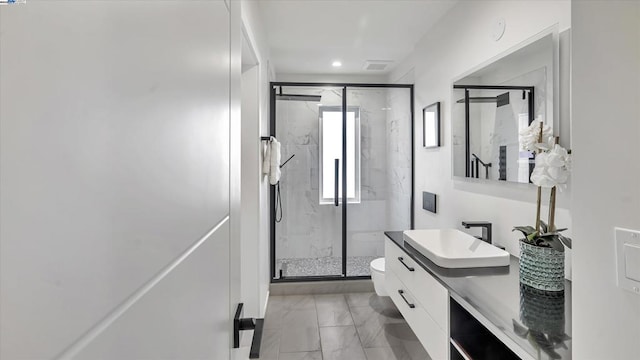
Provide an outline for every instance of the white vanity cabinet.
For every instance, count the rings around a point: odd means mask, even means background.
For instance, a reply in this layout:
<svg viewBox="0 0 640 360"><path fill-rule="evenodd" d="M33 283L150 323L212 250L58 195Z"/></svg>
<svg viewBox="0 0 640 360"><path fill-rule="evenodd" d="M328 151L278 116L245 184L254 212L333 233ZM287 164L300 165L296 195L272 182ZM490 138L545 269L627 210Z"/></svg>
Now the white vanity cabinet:
<svg viewBox="0 0 640 360"><path fill-rule="evenodd" d="M428 273L393 242L387 238L385 245L385 282L386 288L391 298L433 360L444 360L449 359L449 297L448 290L436 280L433 276Z"/></svg>

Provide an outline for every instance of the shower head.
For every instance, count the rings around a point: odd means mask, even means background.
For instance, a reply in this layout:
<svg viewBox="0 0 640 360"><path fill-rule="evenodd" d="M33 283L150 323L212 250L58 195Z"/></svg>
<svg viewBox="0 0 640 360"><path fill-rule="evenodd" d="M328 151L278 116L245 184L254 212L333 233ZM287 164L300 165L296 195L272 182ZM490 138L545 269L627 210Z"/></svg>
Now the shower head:
<svg viewBox="0 0 640 360"><path fill-rule="evenodd" d="M493 103L497 102L497 98L495 97L469 97L469 102L472 103ZM457 103L465 103L465 99L464 98L457 100Z"/></svg>
<svg viewBox="0 0 640 360"><path fill-rule="evenodd" d="M319 95L310 95L288 94L276 94L276 100L295 101L303 101L320 102L321 100L321 96Z"/></svg>
<svg viewBox="0 0 640 360"><path fill-rule="evenodd" d="M498 108L499 107L510 104L509 92L504 93L493 97L469 97L469 103L496 103ZM466 102L464 98L457 100L456 104L457 103L464 103Z"/></svg>
<svg viewBox="0 0 640 360"><path fill-rule="evenodd" d="M284 94L282 86L280 86L276 95L276 100L294 101L315 102L321 102L321 95L317 95L295 94Z"/></svg>

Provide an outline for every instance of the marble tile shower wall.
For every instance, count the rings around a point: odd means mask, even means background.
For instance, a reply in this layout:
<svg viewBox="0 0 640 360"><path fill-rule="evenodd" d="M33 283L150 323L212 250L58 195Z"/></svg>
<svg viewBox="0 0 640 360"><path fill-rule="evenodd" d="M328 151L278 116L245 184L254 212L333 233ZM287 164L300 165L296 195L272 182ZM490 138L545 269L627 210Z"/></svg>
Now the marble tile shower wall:
<svg viewBox="0 0 640 360"><path fill-rule="evenodd" d="M411 165L409 89L355 89L348 91L349 106L360 107L361 157L361 203L349 205L348 227L348 256L383 256L384 230L409 228L410 223ZM276 258L312 258L341 256L341 209L330 205L319 205L319 108L316 103L296 101L278 101L276 111L277 124L276 134L282 144L282 160L296 154L283 170L281 181L282 206L284 215L282 221L276 225ZM340 106L342 101L341 90L293 89L296 93L321 94L323 106Z"/></svg>
<svg viewBox="0 0 640 360"><path fill-rule="evenodd" d="M410 229L411 223L412 169L412 132L410 98L410 89L389 89L387 93L388 112L387 127L387 147L386 154L389 167L387 173L387 179L389 191L387 205L388 228L396 230L403 230Z"/></svg>

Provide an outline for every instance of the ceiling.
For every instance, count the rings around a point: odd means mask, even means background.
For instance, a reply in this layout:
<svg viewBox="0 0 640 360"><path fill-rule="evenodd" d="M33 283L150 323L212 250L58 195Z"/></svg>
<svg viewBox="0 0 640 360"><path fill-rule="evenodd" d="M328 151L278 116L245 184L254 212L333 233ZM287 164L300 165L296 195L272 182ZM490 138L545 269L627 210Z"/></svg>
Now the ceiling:
<svg viewBox="0 0 640 360"><path fill-rule="evenodd" d="M383 74L388 72L411 53L418 40L457 2L453 0L258 0L262 19L266 28L272 64L276 73L309 74ZM368 60L380 60L393 61L384 71L363 70L364 64ZM333 60L340 60L343 65L338 68L332 67Z"/></svg>

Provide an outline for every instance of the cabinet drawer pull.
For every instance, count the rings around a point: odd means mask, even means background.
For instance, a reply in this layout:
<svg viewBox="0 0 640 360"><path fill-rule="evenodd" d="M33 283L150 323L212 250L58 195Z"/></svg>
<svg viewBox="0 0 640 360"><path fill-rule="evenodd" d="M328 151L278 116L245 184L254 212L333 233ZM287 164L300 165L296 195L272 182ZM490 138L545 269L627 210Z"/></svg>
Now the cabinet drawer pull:
<svg viewBox="0 0 640 360"><path fill-rule="evenodd" d="M402 298L411 309L415 308L415 304L409 303L409 301L405 298L403 290L398 290L398 292Z"/></svg>
<svg viewBox="0 0 640 360"><path fill-rule="evenodd" d="M408 270L412 272L416 270L414 268L409 266L404 262L404 258L402 257L398 257L398 259Z"/></svg>

